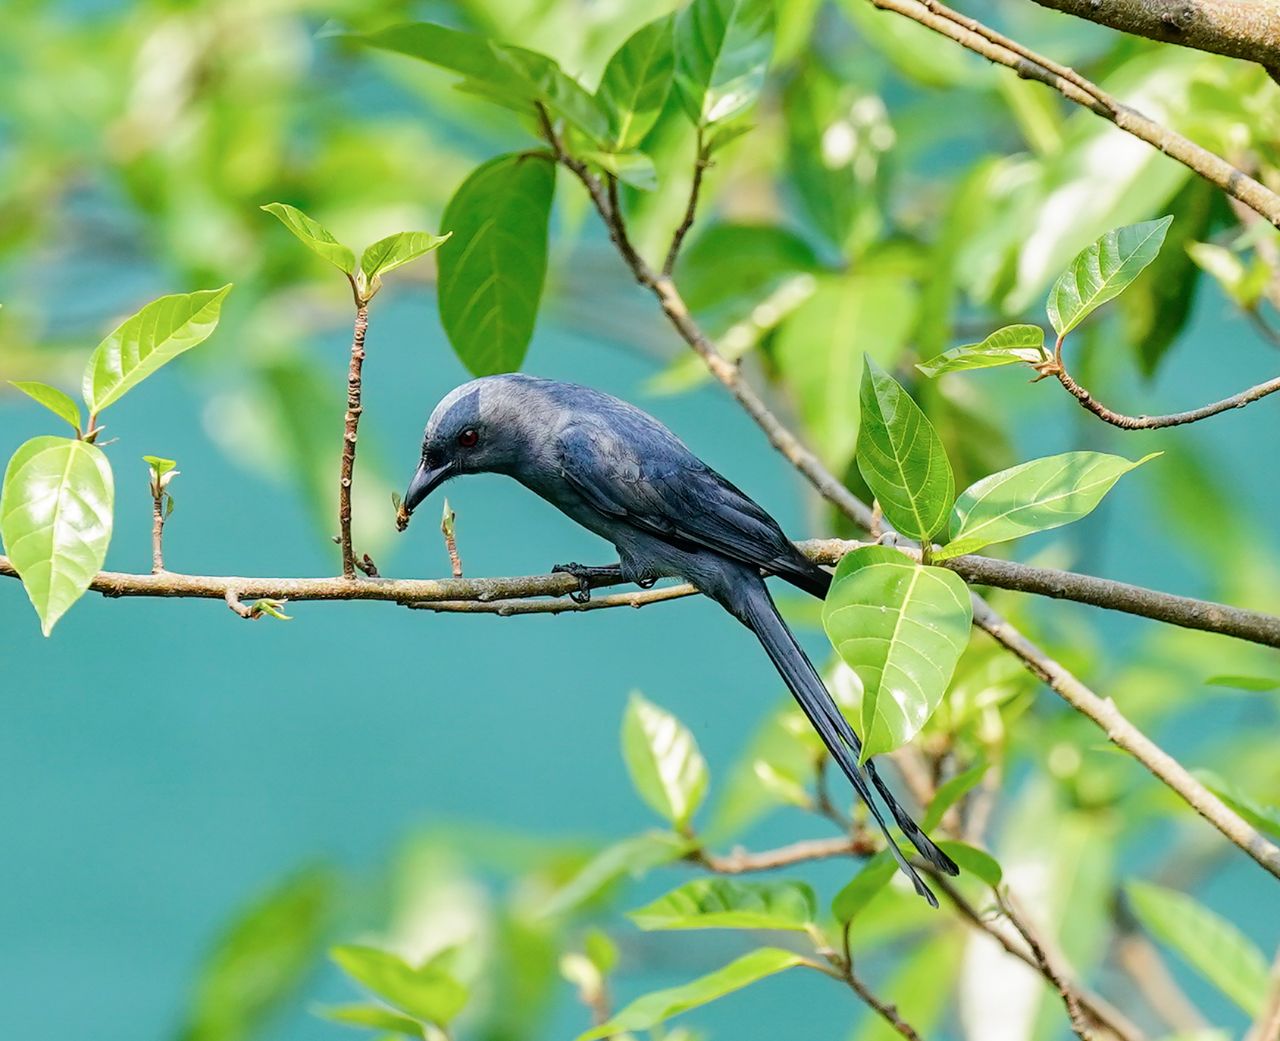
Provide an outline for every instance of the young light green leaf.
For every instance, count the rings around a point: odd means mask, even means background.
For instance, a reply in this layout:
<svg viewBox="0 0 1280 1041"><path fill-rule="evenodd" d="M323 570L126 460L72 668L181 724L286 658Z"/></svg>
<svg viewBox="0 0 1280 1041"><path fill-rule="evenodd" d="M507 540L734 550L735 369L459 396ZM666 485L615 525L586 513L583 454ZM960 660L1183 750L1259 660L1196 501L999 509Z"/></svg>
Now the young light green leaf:
<svg viewBox="0 0 1280 1041"><path fill-rule="evenodd" d="M1265 692L1280 690L1280 678L1237 675L1219 675L1204 680L1207 685L1234 689L1252 692Z"/></svg>
<svg viewBox="0 0 1280 1041"><path fill-rule="evenodd" d="M354 275L356 268L355 256L352 250L338 241L325 227L302 211L288 204L273 202L259 208L273 215L300 241L312 251L348 275Z"/></svg>
<svg viewBox="0 0 1280 1041"><path fill-rule="evenodd" d="M823 608L823 624L834 648L864 683L861 711L862 760L895 750L917 734L941 701L960 655L968 641L973 610L967 588L957 574L941 568L920 565L891 547L869 546L854 551L842 558Z"/></svg>
<svg viewBox="0 0 1280 1041"><path fill-rule="evenodd" d="M219 1041L257 1036L268 1018L297 990L320 952L325 922L335 902L335 877L325 868L309 868L288 878L241 911L214 945L199 975L187 1021L178 1035L186 1041Z"/></svg>
<svg viewBox="0 0 1280 1041"><path fill-rule="evenodd" d="M990 765L982 758L973 766L952 777L937 788L921 824L923 830L930 832L939 825L947 811L982 781Z"/></svg>
<svg viewBox="0 0 1280 1041"><path fill-rule="evenodd" d="M642 930L681 930L718 928L750 929L804 930L816 920L816 905L813 891L804 883L788 881L767 882L743 881L726 878L700 878L682 885L642 908L628 913L628 917Z"/></svg>
<svg viewBox="0 0 1280 1041"><path fill-rule="evenodd" d="M925 376L933 377L948 372L1006 365L1022 362L1034 364L1045 359L1046 354L1043 348L1044 332L1038 325L1019 324L1004 327L994 332L979 343L956 347L916 366Z"/></svg>
<svg viewBox="0 0 1280 1041"><path fill-rule="evenodd" d="M1184 893L1146 882L1133 881L1124 886L1131 908L1142 925L1156 938L1177 952L1201 975L1252 1017L1260 1014L1268 989L1267 963L1261 951L1231 923Z"/></svg>
<svg viewBox="0 0 1280 1041"><path fill-rule="evenodd" d="M945 547L934 554L940 560L971 552L991 544L1012 540L1030 533L1055 528L1078 520L1092 511L1120 477L1161 453L1152 453L1135 462L1116 456L1084 450L1033 460L989 476L968 487L956 500L950 524L951 538Z"/></svg>
<svg viewBox="0 0 1280 1041"><path fill-rule="evenodd" d="M864 864L857 874L837 893L832 902L832 912L837 922L846 924L853 920L889 883L899 869L889 850L882 850Z"/></svg>
<svg viewBox="0 0 1280 1041"><path fill-rule="evenodd" d="M112 530L114 488L112 470L102 450L84 441L46 435L25 442L10 458L0 490L0 537L48 636L58 620L86 590L103 565Z"/></svg>
<svg viewBox="0 0 1280 1041"><path fill-rule="evenodd" d="M96 415L175 357L203 342L217 326L223 301L232 287L228 284L219 289L166 296L149 303L119 326L99 344L89 359L83 378L83 395L91 413Z"/></svg>
<svg viewBox="0 0 1280 1041"><path fill-rule="evenodd" d="M1157 256L1173 217L1167 216L1157 220L1131 225L1108 232L1078 254L1052 287L1048 301L1048 316L1059 336L1064 336L1100 305L1119 295Z"/></svg>
<svg viewBox="0 0 1280 1041"><path fill-rule="evenodd" d="M706 127L729 119L753 105L760 94L772 51L774 26L774 6L771 0L694 0L678 15L675 37L675 84L683 106L696 125Z"/></svg>
<svg viewBox="0 0 1280 1041"><path fill-rule="evenodd" d="M532 336L545 277L547 258L547 232L555 181L555 166L544 157L513 154L493 158L476 169L459 187L446 208L443 221L457 236L458 242L439 256L439 303L442 321L456 354L474 375L481 376L519 369Z"/></svg>
<svg viewBox="0 0 1280 1041"><path fill-rule="evenodd" d="M1248 267L1238 254L1224 247L1204 242L1190 242L1184 246L1187 254L1196 266L1213 277L1239 306L1249 310L1256 307L1270 277L1270 267L1256 259Z"/></svg>
<svg viewBox="0 0 1280 1041"><path fill-rule="evenodd" d="M59 389L38 381L9 381L11 385L70 424L77 432L81 432L81 416L78 404L64 392Z"/></svg>
<svg viewBox="0 0 1280 1041"><path fill-rule="evenodd" d="M626 710L621 735L623 755L634 786L643 799L656 811L678 828L686 827L704 797L708 782L707 767L692 734L675 716L645 699L638 693L632 693Z"/></svg>
<svg viewBox="0 0 1280 1041"><path fill-rule="evenodd" d="M445 1026L463 1009L467 999L467 989L452 976L430 963L417 967L412 966L393 953L368 946L338 946L331 951L332 959L353 979L406 1015L436 1025Z"/></svg>
<svg viewBox="0 0 1280 1041"><path fill-rule="evenodd" d="M651 831L625 839L607 847L591 859L563 886L555 893L541 910L541 916L548 917L560 915L581 905L624 876L638 877L650 870L680 860L692 847L691 841L669 832Z"/></svg>
<svg viewBox="0 0 1280 1041"><path fill-rule="evenodd" d="M899 383L867 357L861 383L860 398L862 420L855 452L859 470L877 499L887 520L903 534L922 541L929 539L945 525L955 489L952 470L944 448L931 423Z"/></svg>
<svg viewBox="0 0 1280 1041"><path fill-rule="evenodd" d="M579 1035L576 1041L595 1041L631 1031L647 1030L683 1012L701 1006L767 977L802 963L804 957L796 952L767 947L752 951L720 969L682 985L644 995L631 1003L607 1021Z"/></svg>
<svg viewBox="0 0 1280 1041"><path fill-rule="evenodd" d="M655 191L658 187L657 173L652 159L641 152L614 153L593 151L583 153L582 158L602 168L622 182L643 191Z"/></svg>
<svg viewBox="0 0 1280 1041"><path fill-rule="evenodd" d="M419 1041L424 1037L423 1026L419 1020L402 1015L384 1006L369 1004L353 1004L323 1008L318 1011L324 1018L339 1024L387 1031L394 1035L412 1038Z"/></svg>
<svg viewBox="0 0 1280 1041"><path fill-rule="evenodd" d="M946 840L938 844L961 869L962 873L972 874L993 888L998 886L1002 879L1002 870L999 864L989 853L963 842L952 840Z"/></svg>
<svg viewBox="0 0 1280 1041"><path fill-rule="evenodd" d="M175 460L149 455L141 457L152 469L156 478L162 477L166 474L175 469L177 464Z"/></svg>
<svg viewBox="0 0 1280 1041"><path fill-rule="evenodd" d="M365 248L360 260L360 269L368 283L389 272L436 249L450 238L450 233L435 235L424 232L401 232L386 237Z"/></svg>
<svg viewBox="0 0 1280 1041"><path fill-rule="evenodd" d="M670 88L674 69L674 15L666 15L642 27L624 42L606 65L595 99L608 115L612 150L624 152L636 147L656 122Z"/></svg>

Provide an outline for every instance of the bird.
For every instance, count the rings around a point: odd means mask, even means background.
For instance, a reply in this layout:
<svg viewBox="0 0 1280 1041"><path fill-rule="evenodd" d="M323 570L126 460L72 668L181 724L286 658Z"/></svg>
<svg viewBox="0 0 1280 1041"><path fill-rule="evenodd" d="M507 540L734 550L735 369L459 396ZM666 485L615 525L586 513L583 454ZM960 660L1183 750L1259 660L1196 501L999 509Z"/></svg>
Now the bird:
<svg viewBox="0 0 1280 1041"><path fill-rule="evenodd" d="M403 531L413 511L443 482L465 474L492 473L508 476L617 548L619 563L606 566L558 565L552 571L573 575L580 585L572 596L584 603L593 585L629 582L648 588L660 578L681 578L724 608L754 633L801 709L877 823L897 864L920 895L936 908L938 900L899 847L870 789L874 788L909 842L927 863L946 876L960 873L956 863L925 834L894 796L871 760L860 764L861 741L832 698L821 677L776 609L764 577L777 577L818 598L825 598L834 576L807 558L760 505L701 459L659 420L625 401L590 387L517 373L483 376L455 388L435 406L426 424L419 461L399 509L397 525Z"/></svg>

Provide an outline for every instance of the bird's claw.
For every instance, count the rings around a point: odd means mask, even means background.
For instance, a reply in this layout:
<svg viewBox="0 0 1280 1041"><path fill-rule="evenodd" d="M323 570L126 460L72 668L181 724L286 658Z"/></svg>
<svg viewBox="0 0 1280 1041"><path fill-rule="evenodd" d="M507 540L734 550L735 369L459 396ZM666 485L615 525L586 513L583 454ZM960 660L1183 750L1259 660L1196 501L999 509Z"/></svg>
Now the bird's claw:
<svg viewBox="0 0 1280 1041"><path fill-rule="evenodd" d="M588 569L575 562L560 564L553 566L551 570L552 574L560 573L567 574L575 578L578 582L578 589L570 592L568 596L576 604L583 605L591 601L591 587L587 573Z"/></svg>

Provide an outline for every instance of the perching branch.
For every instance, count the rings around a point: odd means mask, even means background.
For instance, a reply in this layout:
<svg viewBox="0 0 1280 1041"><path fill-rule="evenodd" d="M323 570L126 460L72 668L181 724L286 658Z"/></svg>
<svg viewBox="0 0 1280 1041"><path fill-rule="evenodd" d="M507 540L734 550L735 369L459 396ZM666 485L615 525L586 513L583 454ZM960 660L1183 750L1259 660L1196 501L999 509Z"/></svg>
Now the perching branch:
<svg viewBox="0 0 1280 1041"><path fill-rule="evenodd" d="M364 345L368 322L368 300L362 296L353 278L352 285L356 308L348 376L347 405L344 422L344 430L340 468L339 495L339 521L343 576L350 580L356 578L356 563L353 551L351 529L351 491L357 443L359 418L362 412L362 365L365 355Z"/></svg>
<svg viewBox="0 0 1280 1041"><path fill-rule="evenodd" d="M1270 973L1270 985L1262 1011L1246 1036L1245 1041L1280 1041L1280 950L1277 951Z"/></svg>
<svg viewBox="0 0 1280 1041"><path fill-rule="evenodd" d="M936 0L868 0L879 9L888 10L930 28L991 61L1014 70L1020 77L1036 80L1170 156L1267 219L1272 224L1280 228L1280 196L1211 151L1152 120L1102 91L1097 85L982 24L955 11ZM1107 0L1099 0L1098 7L1105 7ZM1086 4L1094 7L1094 0L1082 0Z"/></svg>
<svg viewBox="0 0 1280 1041"><path fill-rule="evenodd" d="M1040 5L1131 34L1211 53L1257 62L1269 70L1280 68L1280 6L1255 0L1094 0L1034 0Z"/></svg>

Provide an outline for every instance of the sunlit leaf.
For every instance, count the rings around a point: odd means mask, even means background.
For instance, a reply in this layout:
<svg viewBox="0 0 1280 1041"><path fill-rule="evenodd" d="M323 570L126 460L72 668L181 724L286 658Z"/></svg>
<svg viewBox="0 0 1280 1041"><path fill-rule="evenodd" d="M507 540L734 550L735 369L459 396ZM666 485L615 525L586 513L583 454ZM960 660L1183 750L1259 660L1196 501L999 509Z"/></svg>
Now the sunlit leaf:
<svg viewBox="0 0 1280 1041"><path fill-rule="evenodd" d="M630 1031L647 1030L681 1013L708 1003L769 976L800 964L805 959L797 953L777 948L760 948L711 973L679 986L651 993L635 1000L607 1021L579 1035L577 1041L594 1041Z"/></svg>
<svg viewBox="0 0 1280 1041"><path fill-rule="evenodd" d="M335 901L335 878L327 871L316 867L292 876L239 912L215 944L198 976L193 1003L181 1036L186 1041L245 1041L260 1031L264 1023L300 986L320 950L324 925Z"/></svg>
<svg viewBox="0 0 1280 1041"><path fill-rule="evenodd" d="M348 275L354 275L356 268L356 263L353 251L338 241L328 229L299 209L288 204L273 202L259 208L273 215L300 241L312 251Z"/></svg>
<svg viewBox="0 0 1280 1041"><path fill-rule="evenodd" d="M888 850L883 850L865 863L854 877L837 893L832 902L832 912L837 922L845 924L853 920L889 883L897 872L897 864Z"/></svg>
<svg viewBox="0 0 1280 1041"><path fill-rule="evenodd" d="M438 235L422 232L400 232L381 239L365 248L360 260L360 268L368 282L432 251L450 239L450 233Z"/></svg>
<svg viewBox="0 0 1280 1041"><path fill-rule="evenodd" d="M928 419L899 383L868 358L861 380L860 400L862 419L856 450L858 467L889 522L903 534L919 540L929 539L944 527L954 492L952 471L944 447Z"/></svg>
<svg viewBox="0 0 1280 1041"><path fill-rule="evenodd" d="M1022 362L1033 363L1043 360L1046 356L1043 346L1045 333L1039 326L1022 324L1003 327L979 342L954 348L916 366L924 375L932 377L948 372L1006 365Z"/></svg>
<svg viewBox="0 0 1280 1041"><path fill-rule="evenodd" d="M686 111L695 124L705 127L728 119L744 111L755 103L762 89L773 46L774 10L772 0L694 0L678 15L675 37L675 85Z"/></svg>
<svg viewBox="0 0 1280 1041"><path fill-rule="evenodd" d="M733 878L696 878L628 915L643 930L681 930L714 928L804 930L816 920L816 904L812 890L804 883L788 881L739 881Z"/></svg>
<svg viewBox="0 0 1280 1041"><path fill-rule="evenodd" d="M921 823L923 830L930 832L939 825L947 811L982 781L988 770L990 764L981 760L974 765L949 779L938 787Z"/></svg>
<svg viewBox="0 0 1280 1041"><path fill-rule="evenodd" d="M1246 309L1256 307L1271 278L1271 271L1267 264L1256 258L1248 266L1239 255L1224 247L1204 242L1189 242L1185 247L1186 253L1198 268L1212 276L1238 305Z"/></svg>
<svg viewBox="0 0 1280 1041"><path fill-rule="evenodd" d="M416 1019L402 1015L384 1006L369 1004L353 1004L321 1008L320 1013L325 1019L348 1026L364 1027L387 1031L393 1034L418 1039L424 1038L423 1025Z"/></svg>
<svg viewBox="0 0 1280 1041"><path fill-rule="evenodd" d="M175 460L149 455L145 455L141 458L150 466L157 478L162 477L175 469L177 464Z"/></svg>
<svg viewBox="0 0 1280 1041"><path fill-rule="evenodd" d="M634 836L608 846L592 858L563 886L555 893L541 910L542 915L549 917L566 913L594 897L607 887L623 877L639 877L650 870L679 860L694 847L691 841L669 832L653 831Z"/></svg>
<svg viewBox="0 0 1280 1041"><path fill-rule="evenodd" d="M461 1011L467 1000L467 989L446 971L429 963L414 968L394 953L364 946L340 946L331 951L332 958L350 977L406 1015L433 1024L445 1026Z"/></svg>
<svg viewBox="0 0 1280 1041"><path fill-rule="evenodd" d="M1159 940L1177 952L1201 975L1252 1017L1260 1013L1268 991L1267 961L1261 951L1232 924L1184 893L1146 882L1132 881L1124 886L1131 908L1141 924Z"/></svg>
<svg viewBox="0 0 1280 1041"><path fill-rule="evenodd" d="M988 852L963 842L952 840L944 840L938 844L955 862L961 869L962 874L972 874L993 888L999 885L1002 879L1002 869L996 860Z"/></svg>
<svg viewBox="0 0 1280 1041"><path fill-rule="evenodd" d="M11 385L67 422L77 431L81 431L81 416L78 404L68 395L59 389L38 381L9 381Z"/></svg>
<svg viewBox="0 0 1280 1041"><path fill-rule="evenodd" d="M83 395L91 413L96 415L175 357L203 342L217 326L223 301L232 287L228 284L219 289L166 296L149 303L115 329L94 351L84 372Z"/></svg>
<svg viewBox="0 0 1280 1041"><path fill-rule="evenodd" d="M112 532L114 487L111 467L104 453L94 445L79 440L43 435L21 445L8 462L0 492L0 538L41 621L42 632L47 637L60 617L81 597L103 564Z"/></svg>
<svg viewBox="0 0 1280 1041"><path fill-rule="evenodd" d="M1127 226L1108 232L1078 254L1049 291L1048 314L1055 331L1062 337L1074 328L1097 307L1119 295L1157 256L1173 218L1168 216L1160 219Z"/></svg>
<svg viewBox="0 0 1280 1041"><path fill-rule="evenodd" d="M1030 461L981 479L958 496L952 513L950 542L935 555L941 559L969 553L985 546L1068 524L1091 513L1120 477L1161 453L1152 453L1135 462L1116 456L1093 452L1077 451Z"/></svg>
<svg viewBox="0 0 1280 1041"><path fill-rule="evenodd" d="M709 777L706 764L691 733L674 715L648 701L637 693L633 693L628 703L622 727L622 752L634 786L643 799L656 811L679 828L686 827L705 795Z"/></svg>
<svg viewBox="0 0 1280 1041"><path fill-rule="evenodd" d="M896 749L917 734L941 701L960 655L967 643L972 616L970 596L962 579L946 569L921 565L891 547L867 546L847 554L841 561L823 609L823 624L835 649L863 682L860 731L864 743L863 759Z"/></svg>
<svg viewBox="0 0 1280 1041"><path fill-rule="evenodd" d="M442 322L457 355L475 376L518 370L533 334L546 272L548 226L555 181L555 166L544 157L513 155L498 156L476 169L460 186L447 206L442 222L458 238L451 248L442 252L439 259L439 303Z"/></svg>
<svg viewBox="0 0 1280 1041"><path fill-rule="evenodd" d="M596 97L609 117L612 150L625 152L637 146L653 126L661 111L671 85L674 69L674 15L667 15L644 26L627 39L606 65Z"/></svg>

